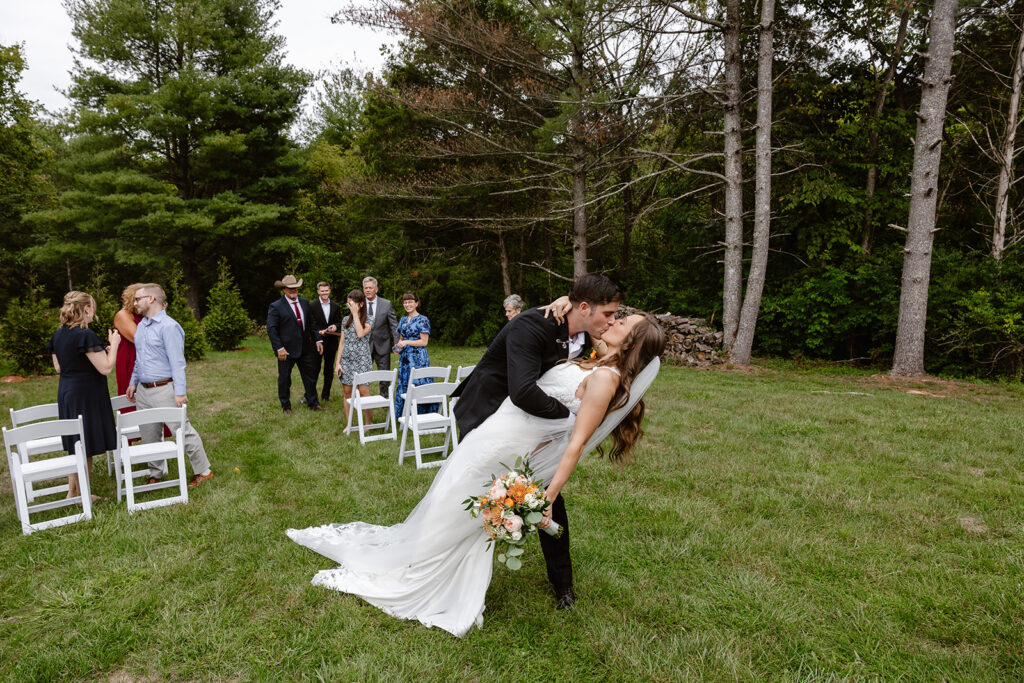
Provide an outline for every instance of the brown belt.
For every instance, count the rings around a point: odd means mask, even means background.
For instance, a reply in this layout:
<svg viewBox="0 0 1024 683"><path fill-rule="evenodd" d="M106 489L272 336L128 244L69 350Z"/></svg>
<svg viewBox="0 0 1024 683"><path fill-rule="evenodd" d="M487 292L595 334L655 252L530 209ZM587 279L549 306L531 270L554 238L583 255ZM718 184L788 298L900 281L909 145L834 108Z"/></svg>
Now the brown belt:
<svg viewBox="0 0 1024 683"><path fill-rule="evenodd" d="M140 382L141 386L145 388L153 388L166 385L172 382L172 378L168 378L152 382Z"/></svg>

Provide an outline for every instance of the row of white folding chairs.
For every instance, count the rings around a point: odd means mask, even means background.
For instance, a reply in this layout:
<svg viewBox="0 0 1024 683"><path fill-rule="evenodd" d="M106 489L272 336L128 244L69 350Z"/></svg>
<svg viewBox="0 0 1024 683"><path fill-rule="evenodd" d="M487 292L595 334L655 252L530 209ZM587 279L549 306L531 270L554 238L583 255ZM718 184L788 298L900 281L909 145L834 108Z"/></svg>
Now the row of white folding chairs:
<svg viewBox="0 0 1024 683"><path fill-rule="evenodd" d="M399 465L408 457L414 457L418 468L439 466L440 460L425 463L422 456L440 452L442 459L446 457L449 449L458 443L457 428L450 407L454 402L450 395L461 381L470 374L475 366L459 366L456 372L456 382L448 382L452 366L438 367L411 368L408 388L402 395L404 401L402 417L395 421L394 388L386 397L377 395L361 396L355 392L349 402L348 417L349 430L357 430L361 444L382 439L397 439L397 422L402 423L402 436L399 452ZM355 386L377 382L390 382L392 387L396 386L397 370L358 373L353 380ZM388 412L383 423L364 423L363 411L384 408ZM442 446L423 448L420 437L428 434L443 434L445 438ZM438 405L437 412L419 414L419 406ZM430 378L435 382L415 386L415 380ZM405 449L410 431L413 436L413 449ZM368 435L366 432L378 429L384 430L378 434Z"/></svg>
<svg viewBox="0 0 1024 683"><path fill-rule="evenodd" d="M57 420L59 416L58 403L47 403L20 409L9 409L11 422L14 428L37 422ZM45 454L64 451L61 438L57 436L49 436L34 439L22 445L21 452L22 462L27 464L29 458ZM116 455L123 434L130 441L138 439L140 435L138 427L126 427L124 432L118 431L117 442L115 449L107 453L107 465L108 475L117 477L118 501L120 501L123 489L120 473L115 465ZM59 484L36 489L30 481L26 491L26 498L29 503L34 502L35 498L69 491L67 484ZM111 397L111 404L116 417L121 411L134 405L125 395ZM135 473L135 478L146 475L148 470L144 469Z"/></svg>
<svg viewBox="0 0 1024 683"><path fill-rule="evenodd" d="M81 416L76 420L57 420L57 404L44 404L18 410L10 409L12 428L3 430L18 515L25 533L91 518L91 501L84 450L84 433ZM118 502L126 495L128 512L188 501L182 432L187 416L185 406L178 408L161 408L117 414L116 428L117 440L114 451L108 454L108 473L112 469L115 476ZM133 470L135 464L170 460L178 460L178 478L152 484L137 486L133 480L147 475L148 468ZM140 425L177 425L175 441L132 445L128 442L140 438ZM67 484L35 488L36 484L66 477L78 472L82 496L34 504L35 498L68 492ZM31 524L29 514L77 503L83 504L83 514ZM178 495L137 503L135 494L168 487L178 487ZM77 436L75 451L66 456L32 460L33 457L64 451L62 436ZM131 405L123 395L112 399L115 409ZM83 467L77 468L80 455Z"/></svg>

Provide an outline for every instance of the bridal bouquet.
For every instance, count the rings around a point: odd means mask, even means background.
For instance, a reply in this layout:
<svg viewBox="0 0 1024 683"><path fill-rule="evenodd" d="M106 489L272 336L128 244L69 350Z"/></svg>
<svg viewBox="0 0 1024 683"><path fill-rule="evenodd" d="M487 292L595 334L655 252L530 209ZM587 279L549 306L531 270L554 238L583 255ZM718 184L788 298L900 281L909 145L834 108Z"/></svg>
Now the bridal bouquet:
<svg viewBox="0 0 1024 683"><path fill-rule="evenodd" d="M488 489L484 496L472 496L463 501L472 517L482 517L484 528L489 537L488 543L495 543L498 554L498 561L504 563L509 570L521 569L526 535L538 529L537 525L543 518L543 513L551 505L544 497L545 491L540 482L533 480L533 473L527 461L519 458L508 473L496 477L492 476L492 480L484 484ZM559 535L560 529L553 521L544 531L552 535Z"/></svg>

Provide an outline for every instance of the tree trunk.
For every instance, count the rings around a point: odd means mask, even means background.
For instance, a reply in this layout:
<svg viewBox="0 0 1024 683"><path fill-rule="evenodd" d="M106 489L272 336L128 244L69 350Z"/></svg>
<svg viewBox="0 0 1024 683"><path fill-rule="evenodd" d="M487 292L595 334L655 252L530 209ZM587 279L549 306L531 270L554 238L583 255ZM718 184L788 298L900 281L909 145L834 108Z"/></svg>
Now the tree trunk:
<svg viewBox="0 0 1024 683"><path fill-rule="evenodd" d="M1020 119L1020 105L1022 85L1024 81L1024 32L1023 30L1016 46L1011 92L1008 105L1005 130L999 155L1000 164L995 205L995 214L991 254L994 259L1001 260L1005 247L1006 227L1008 212L1009 189L1013 182L1013 165L1015 154L1015 144L1016 134Z"/></svg>
<svg viewBox="0 0 1024 683"><path fill-rule="evenodd" d="M741 71L740 35L741 23L740 0L726 0L726 26L724 32L725 66L725 103L723 121L724 146L725 204L725 241L723 291L723 321L724 343L726 350L730 350L735 342L739 322L742 293L743 263L743 202L742 191L743 175L742 168Z"/></svg>
<svg viewBox="0 0 1024 683"><path fill-rule="evenodd" d="M186 302L198 321L200 319L199 306L199 300L200 284L198 270L196 266L197 260L196 250L192 247L187 247L183 252L182 274L185 293Z"/></svg>
<svg viewBox="0 0 1024 683"><path fill-rule="evenodd" d="M68 292L73 291L72 273L71 270L70 257L66 257L66 271L68 287Z"/></svg>
<svg viewBox="0 0 1024 683"><path fill-rule="evenodd" d="M894 360L891 374L901 376L919 376L924 374L924 351L928 292L933 236L935 230L938 177L940 167L942 138L955 36L957 0L935 0L929 28L929 46L926 60L916 135L902 284Z"/></svg>
<svg viewBox="0 0 1024 683"><path fill-rule="evenodd" d="M499 249L500 257L500 264L504 296L507 297L512 293L511 288L511 284L509 268L509 259L504 232L498 232Z"/></svg>
<svg viewBox="0 0 1024 683"><path fill-rule="evenodd" d="M731 361L742 364L749 363L761 299L766 276L770 231L771 187L771 163L772 159L771 142L773 83L773 70L774 0L762 0L758 62L757 124L755 158L755 212L751 264L735 344L730 353Z"/></svg>
<svg viewBox="0 0 1024 683"><path fill-rule="evenodd" d="M632 184L633 174L633 168L632 163L628 163L621 171L620 180L625 186L622 194L624 231L618 270L620 279L625 277L629 272L629 264L631 253L632 238L636 222L636 210L634 193Z"/></svg>
<svg viewBox="0 0 1024 683"><path fill-rule="evenodd" d="M583 38L580 34L580 28L584 22L583 12L580 2L572 3L571 13L575 24L570 34L570 44L572 52L571 74L576 108L569 125L569 136L571 148L571 193L573 224L573 277L578 278L587 273L587 246L586 187L587 176L586 159L586 108L585 104L586 90L584 81L585 71Z"/></svg>
<svg viewBox="0 0 1024 683"><path fill-rule="evenodd" d="M872 118L872 126L869 136L868 158L871 164L868 170L866 184L866 209L862 224L862 236L861 247L866 253L870 253L873 245L873 236L874 232L872 202L876 190L877 176L878 123L884 108L889 86L894 79L897 65L901 55L906 36L910 13L909 7L902 13L896 41L891 55L888 68L879 86Z"/></svg>

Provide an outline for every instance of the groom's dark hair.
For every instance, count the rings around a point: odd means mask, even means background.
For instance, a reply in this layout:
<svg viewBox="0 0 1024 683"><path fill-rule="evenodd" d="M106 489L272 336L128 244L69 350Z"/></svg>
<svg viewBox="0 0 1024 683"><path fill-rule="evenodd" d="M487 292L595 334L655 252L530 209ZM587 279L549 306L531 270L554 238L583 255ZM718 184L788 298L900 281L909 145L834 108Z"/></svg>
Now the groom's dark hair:
<svg viewBox="0 0 1024 683"><path fill-rule="evenodd" d="M592 306L598 306L613 302L618 302L624 300L624 293L619 285L606 276L598 274L587 274L575 280L569 293L569 299L574 305L585 301Z"/></svg>

